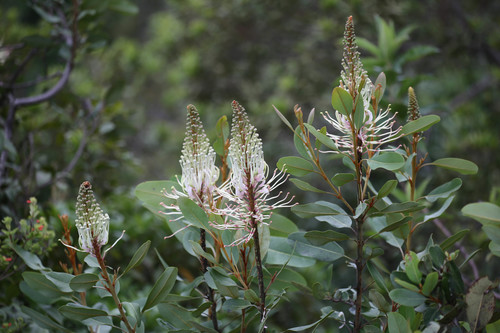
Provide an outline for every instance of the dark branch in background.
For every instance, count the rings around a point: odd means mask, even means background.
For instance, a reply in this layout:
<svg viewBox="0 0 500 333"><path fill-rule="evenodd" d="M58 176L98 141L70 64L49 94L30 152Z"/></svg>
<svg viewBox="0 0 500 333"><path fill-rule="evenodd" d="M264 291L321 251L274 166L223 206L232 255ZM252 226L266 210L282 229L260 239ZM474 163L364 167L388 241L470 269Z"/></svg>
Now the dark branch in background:
<svg viewBox="0 0 500 333"><path fill-rule="evenodd" d="M57 83L51 88L45 92L38 95L18 98L15 98L13 102L16 109L21 106L25 106L42 103L54 97L66 84L69 78L73 65L73 60L71 57L67 62L64 70L61 77Z"/></svg>
<svg viewBox="0 0 500 333"><path fill-rule="evenodd" d="M18 67L10 79L8 84L1 83L0 87L7 88L0 100L7 102L7 117L4 124L4 136L6 142L11 142L13 136L15 121L15 112L20 107L38 104L49 100L62 90L66 85L71 74L78 44L78 34L76 21L78 16L78 2L73 0L73 23L71 28L61 7L57 9L57 16L60 18L63 32L67 31L68 33L61 33L60 35L64 40L65 45L71 50L70 55L66 61L64 69L58 81L50 88L44 92L34 96L16 97L12 91L20 86L33 86L53 77L42 78L29 82L21 83L16 86L15 82L24 70L29 62L37 52L37 49L32 49ZM5 182L7 163L7 157L8 153L6 149L2 149L0 156L0 186ZM66 173L74 167L76 160L72 160L68 166L62 171ZM10 46L11 51L22 48L25 46L20 43ZM74 156L81 156L80 148ZM85 142L80 146L85 147Z"/></svg>
<svg viewBox="0 0 500 333"><path fill-rule="evenodd" d="M38 186L41 188L51 185L61 179L66 178L76 165L78 161L83 153L86 146L88 142L89 136L95 131L98 124L97 118L96 114L101 112L103 108L103 104L99 103L95 108L88 98L82 101L82 106L88 115L89 116L94 116L94 120L90 129L84 125L83 130L83 134L78 147L73 156L71 160L64 169L57 173L53 178Z"/></svg>
<svg viewBox="0 0 500 333"><path fill-rule="evenodd" d="M63 35L65 40L65 44L71 49L71 56L67 59L64 70L61 77L55 85L51 88L45 92L38 95L19 98L14 99L14 105L15 107L31 105L41 103L50 99L56 95L66 84L68 80L73 67L73 63L75 55L75 48L74 37L73 37L76 33L76 31L70 30L69 26L63 11L59 9L58 11L58 15L60 18L64 28L72 32L70 35Z"/></svg>
<svg viewBox="0 0 500 333"><path fill-rule="evenodd" d="M33 80L29 81L11 84L3 83L5 82L0 82L0 88L12 89L13 90L24 89L32 87L36 85L45 81L48 81L58 77L62 76L62 72L58 72L44 77L39 77Z"/></svg>
<svg viewBox="0 0 500 333"><path fill-rule="evenodd" d="M433 221L436 226L441 230L446 237L450 237L453 235L439 219L434 219ZM473 259L472 259L468 262L473 272L474 278L475 280L479 279L479 271ZM464 246L460 244L456 244L456 246L465 257L466 258L468 258L470 254L469 253L465 248Z"/></svg>
<svg viewBox="0 0 500 333"><path fill-rule="evenodd" d="M485 91L496 86L498 84L498 80L491 74L487 74L487 75L481 78L480 80L473 84L466 90L452 99L449 105L451 110L453 110L468 102L472 100Z"/></svg>

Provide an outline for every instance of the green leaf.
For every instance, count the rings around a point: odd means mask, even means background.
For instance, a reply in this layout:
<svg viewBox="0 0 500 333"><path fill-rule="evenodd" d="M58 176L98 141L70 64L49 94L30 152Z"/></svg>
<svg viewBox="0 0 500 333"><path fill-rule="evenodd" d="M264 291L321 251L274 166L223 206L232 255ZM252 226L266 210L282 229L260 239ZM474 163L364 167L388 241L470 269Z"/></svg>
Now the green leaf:
<svg viewBox="0 0 500 333"><path fill-rule="evenodd" d="M253 305L248 301L243 299L228 299L226 300L225 300L223 305L222 307L223 311L234 311L238 312L251 306Z"/></svg>
<svg viewBox="0 0 500 333"><path fill-rule="evenodd" d="M391 306L387 301L383 295L375 289L370 289L369 292L369 298L380 311L385 312L390 312L391 310Z"/></svg>
<svg viewBox="0 0 500 333"><path fill-rule="evenodd" d="M401 131L402 135L408 135L416 133L422 132L428 129L432 126L440 121L440 117L436 115L427 115L414 120L409 122L405 125L403 127Z"/></svg>
<svg viewBox="0 0 500 333"><path fill-rule="evenodd" d="M297 291L299 286L303 290L307 290L307 282L305 278L300 274L296 271L284 268L278 267L269 267L267 270L268 274L264 274L264 283L266 286L270 284L271 278L276 274L273 282L270 286L270 289L278 291L285 289L288 291Z"/></svg>
<svg viewBox="0 0 500 333"><path fill-rule="evenodd" d="M170 191L172 187L180 189L180 185L176 182L172 181L148 181L139 184L135 189L134 193L137 198L143 202L145 207L153 213L163 219L166 216L158 212L163 208L160 205L161 201L167 204L175 203L175 201L166 197L162 194L162 190Z"/></svg>
<svg viewBox="0 0 500 333"><path fill-rule="evenodd" d="M446 198L448 197L455 192L460 188L462 184L462 180L460 178L456 178L451 181L444 184L438 187L433 190L427 195L425 197L428 201L433 202L434 202L440 198Z"/></svg>
<svg viewBox="0 0 500 333"><path fill-rule="evenodd" d="M305 232L297 232L292 234L288 238L295 247L296 252L304 257L308 257L313 258L317 260L323 261L330 262L336 261L344 256L344 252L343 248L333 241L322 246L317 246L310 243L308 241L304 236Z"/></svg>
<svg viewBox="0 0 500 333"><path fill-rule="evenodd" d="M297 327L290 328L285 331L286 332L290 331L295 332L304 332L309 329L314 328L318 326L324 321L332 315L335 311L336 310L331 310L330 312L323 314L319 320L310 324Z"/></svg>
<svg viewBox="0 0 500 333"><path fill-rule="evenodd" d="M381 211L384 213L406 213L416 211L424 208L424 206L416 202L410 201L409 202L399 203L395 203L391 205L388 206Z"/></svg>
<svg viewBox="0 0 500 333"><path fill-rule="evenodd" d="M306 146L303 141L303 140L307 142L305 139L303 134L299 126L297 126L293 139L295 147L298 153L305 159L310 159L310 154L307 147Z"/></svg>
<svg viewBox="0 0 500 333"><path fill-rule="evenodd" d="M410 252L410 254L405 255L405 270L408 277L413 283L418 284L420 283L422 278L422 274L419 269L418 266L420 261L419 260L417 256L414 252Z"/></svg>
<svg viewBox="0 0 500 333"><path fill-rule="evenodd" d="M175 304L165 303L160 303L157 307L161 317L163 321L167 322L169 324L169 328L173 331L182 332L192 332L192 326L191 321L194 319L190 311L179 305ZM171 329L176 327L176 330Z"/></svg>
<svg viewBox="0 0 500 333"><path fill-rule="evenodd" d="M424 284L422 288L422 292L425 296L429 296L436 286L437 286L438 282L439 276L438 272L431 272L426 276Z"/></svg>
<svg viewBox="0 0 500 333"><path fill-rule="evenodd" d="M336 145L331 138L324 134L319 131L311 125L306 123L305 126L314 137L324 145L328 148L333 149L331 150L337 151L338 149Z"/></svg>
<svg viewBox="0 0 500 333"><path fill-rule="evenodd" d="M312 266L316 261L313 259L301 256L294 252L293 246L290 246L289 242L286 238L278 237L271 236L271 240L267 255L265 260L266 264L271 265L283 265L288 262L287 266L294 267L307 267Z"/></svg>
<svg viewBox="0 0 500 333"><path fill-rule="evenodd" d="M43 272L44 276L58 287L59 290L65 293L70 293L74 290L71 289L69 284L71 280L74 276L70 274L62 272L56 272L50 271L52 272Z"/></svg>
<svg viewBox="0 0 500 333"><path fill-rule="evenodd" d="M390 298L395 302L407 306L416 307L424 303L426 299L426 297L422 295L412 291L405 289L397 288L390 291L389 294Z"/></svg>
<svg viewBox="0 0 500 333"><path fill-rule="evenodd" d="M340 87L335 87L332 93L332 97L331 101L333 108L337 110L340 113L346 116L349 116L353 111L353 100L351 96L347 91Z"/></svg>
<svg viewBox="0 0 500 333"><path fill-rule="evenodd" d="M96 268L100 268L100 266L96 258L97 257L95 257L91 255L86 255L84 259L84 262L90 267Z"/></svg>
<svg viewBox="0 0 500 333"><path fill-rule="evenodd" d="M256 293L251 289L246 289L244 292L244 298L249 301L253 303L259 303L260 301L260 299Z"/></svg>
<svg viewBox="0 0 500 333"><path fill-rule="evenodd" d="M139 8L133 3L130 2L126 0L111 0L109 4L109 8L112 10L119 12L123 14L135 15L139 12Z"/></svg>
<svg viewBox="0 0 500 333"><path fill-rule="evenodd" d="M168 267L160 276L154 285L148 296L145 304L142 310L143 314L147 310L153 307L162 301L166 297L173 287L176 280L177 274L177 267Z"/></svg>
<svg viewBox="0 0 500 333"><path fill-rule="evenodd" d="M225 141L229 136L229 125L226 114L220 117L216 124L217 137L218 136Z"/></svg>
<svg viewBox="0 0 500 333"><path fill-rule="evenodd" d="M99 281L99 277L95 274L88 273L84 273L78 275L71 279L70 283L69 284L71 289L77 292L83 292L91 288Z"/></svg>
<svg viewBox="0 0 500 333"><path fill-rule="evenodd" d="M23 280L28 284L28 286L49 297L61 296L65 294L63 291L45 276L43 274L36 272L26 271L22 273Z"/></svg>
<svg viewBox="0 0 500 333"><path fill-rule="evenodd" d="M404 225L406 225L411 219L412 221L412 217L405 217L401 215L402 219L401 219L394 221L388 221L389 224L377 232L377 234L387 232L393 231L399 228Z"/></svg>
<svg viewBox="0 0 500 333"><path fill-rule="evenodd" d="M80 321L90 318L102 316L108 316L108 312L98 309L96 309L81 305L81 304L70 303L63 306L58 309L64 316L68 318L73 320Z"/></svg>
<svg viewBox="0 0 500 333"><path fill-rule="evenodd" d="M313 108L310 112L308 116L307 121L308 124L312 124L314 120L315 114L315 108Z"/></svg>
<svg viewBox="0 0 500 333"><path fill-rule="evenodd" d="M278 109L273 105L273 107L278 116L285 124L288 127L293 131L295 131L290 123Z"/></svg>
<svg viewBox="0 0 500 333"><path fill-rule="evenodd" d="M338 232L331 230L321 231L315 230L313 231L306 232L304 236L311 244L319 246L332 242L347 240L349 239L349 236L343 233Z"/></svg>
<svg viewBox="0 0 500 333"><path fill-rule="evenodd" d="M500 332L500 320L498 320L494 322L487 325L486 328L486 333L496 333Z"/></svg>
<svg viewBox="0 0 500 333"><path fill-rule="evenodd" d="M454 245L469 233L470 233L470 230L468 229L464 229L449 237L440 244L441 249L444 251Z"/></svg>
<svg viewBox="0 0 500 333"><path fill-rule="evenodd" d="M21 305L21 308L22 312L29 316L38 325L43 328L54 331L59 332L65 332L70 333L74 331L72 331L67 329L60 325L45 314L42 314L34 310L23 305Z"/></svg>
<svg viewBox="0 0 500 333"><path fill-rule="evenodd" d="M364 121L365 112L364 107L363 98L361 94L358 94L356 98L355 104L354 109L355 107L354 116L354 121L355 127L356 129L360 129L363 127Z"/></svg>
<svg viewBox="0 0 500 333"><path fill-rule="evenodd" d="M139 247L139 248L134 254L132 258L127 266L121 275L123 275L122 276L133 268L139 265L142 261L146 255L148 251L151 244L151 240L148 240Z"/></svg>
<svg viewBox="0 0 500 333"><path fill-rule="evenodd" d="M429 249L429 253L431 257L432 263L433 261L434 266L440 269L443 265L445 263L446 257L446 256L443 251L439 246L431 246Z"/></svg>
<svg viewBox="0 0 500 333"><path fill-rule="evenodd" d="M339 187L344 185L354 180L355 178L354 174L350 173L337 173L337 174L333 176L331 180L334 185Z"/></svg>
<svg viewBox="0 0 500 333"><path fill-rule="evenodd" d="M444 202L438 210L432 213L424 215L422 218L418 218L417 220L419 221L426 222L436 218L442 215L445 211L450 205L454 198L454 196L451 196Z"/></svg>
<svg viewBox="0 0 500 333"><path fill-rule="evenodd" d="M477 165L470 161L462 159L456 158L443 158L435 161L429 164L452 170L458 172L462 174L475 174L479 171Z"/></svg>
<svg viewBox="0 0 500 333"><path fill-rule="evenodd" d="M420 290L418 287L413 284L397 278L395 278L394 281L398 284L404 288L418 293Z"/></svg>
<svg viewBox="0 0 500 333"><path fill-rule="evenodd" d="M390 180L386 182L378 192L377 197L377 199L381 199L389 195L396 187L398 183L398 181L396 180Z"/></svg>
<svg viewBox="0 0 500 333"><path fill-rule="evenodd" d="M395 152L384 152L386 153L381 153L377 155L372 158L367 160L368 165L371 169L375 170L379 168L385 169L391 171L395 171L400 169L405 166L405 161L403 157L399 154Z"/></svg>
<svg viewBox="0 0 500 333"><path fill-rule="evenodd" d="M213 256L212 254L208 253L202 249L201 244L192 240L189 240L190 243L192 247L194 253L198 254L197 255L202 257L206 259L210 262L216 264L217 264L217 262Z"/></svg>
<svg viewBox="0 0 500 333"><path fill-rule="evenodd" d="M194 201L187 197L180 197L177 201L180 209L185 219L193 225L205 229L209 229L208 218L206 212L194 202Z"/></svg>
<svg viewBox="0 0 500 333"><path fill-rule="evenodd" d="M210 287L217 290L224 296L235 298L239 297L238 289L238 285L231 279L223 269L215 267L209 267L207 271L204 275L205 280Z"/></svg>
<svg viewBox="0 0 500 333"><path fill-rule="evenodd" d="M47 270L47 269L42 263L40 259L34 254L27 251L16 245L9 242L10 243L7 243L26 264L31 269L40 271L43 270Z"/></svg>
<svg viewBox="0 0 500 333"><path fill-rule="evenodd" d="M308 161L300 157L293 156L284 157L279 159L277 163L277 167L281 170L285 168L287 172L294 176L301 177L306 175L312 172L314 172L314 168L312 164Z"/></svg>
<svg viewBox="0 0 500 333"><path fill-rule="evenodd" d="M270 231L272 236L282 235L286 237L291 233L298 231L298 228L295 223L286 217L282 215L275 213L273 213L271 217L271 222L269 225Z"/></svg>
<svg viewBox="0 0 500 333"><path fill-rule="evenodd" d="M408 321L400 314L396 312L391 312L387 314L388 318L388 332L391 333L406 333L411 332L411 330Z"/></svg>
<svg viewBox="0 0 500 333"><path fill-rule="evenodd" d="M490 242L488 247L492 254L500 257L500 244L496 243L492 241L493 242Z"/></svg>
<svg viewBox="0 0 500 333"><path fill-rule="evenodd" d="M487 325L492 316L495 309L495 300L493 292L491 292L493 285L491 281L486 277L484 277L473 283L465 297L465 301L467 305L466 311L467 319L473 332L478 332Z"/></svg>
<svg viewBox="0 0 500 333"><path fill-rule="evenodd" d="M307 218L319 216L337 215L342 213L336 210L331 207L315 202L317 203L311 203L300 205L295 206L291 208L292 212L293 212L300 217Z"/></svg>
<svg viewBox="0 0 500 333"><path fill-rule="evenodd" d="M295 186L304 191L309 191L319 193L326 193L325 191L318 189L306 182L296 178L291 178L293 179L288 180L293 183Z"/></svg>
<svg viewBox="0 0 500 333"><path fill-rule="evenodd" d="M24 281L19 282L19 289L22 293L35 302L39 304L52 304L59 300L61 296L60 294L56 294L54 293L50 294L31 287Z"/></svg>
<svg viewBox="0 0 500 333"><path fill-rule="evenodd" d="M375 89L373 93L373 95L375 98L378 104L381 100L384 94L386 87L386 77L385 75L382 71L377 78L374 85Z"/></svg>
<svg viewBox="0 0 500 333"><path fill-rule="evenodd" d="M366 262L366 266L370 274L374 280L377 285L380 289L388 291L387 287L382 276L375 266L371 260Z"/></svg>
<svg viewBox="0 0 500 333"><path fill-rule="evenodd" d="M44 20L52 24L61 22L61 18L59 16L51 14L46 11L40 7L36 5L32 5L34 6L31 6Z"/></svg>
<svg viewBox="0 0 500 333"><path fill-rule="evenodd" d="M463 215L470 217L474 219L479 222L485 226L500 227L500 207L492 203L484 202L476 203L469 204L462 208Z"/></svg>

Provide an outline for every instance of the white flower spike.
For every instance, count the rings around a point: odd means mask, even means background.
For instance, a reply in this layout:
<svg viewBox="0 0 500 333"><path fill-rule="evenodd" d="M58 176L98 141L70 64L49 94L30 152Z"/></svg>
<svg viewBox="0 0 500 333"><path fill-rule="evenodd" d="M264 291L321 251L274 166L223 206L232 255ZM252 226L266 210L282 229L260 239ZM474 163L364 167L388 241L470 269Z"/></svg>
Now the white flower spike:
<svg viewBox="0 0 500 333"><path fill-rule="evenodd" d="M195 202L206 211L212 211L214 202L214 196L216 185L219 175L219 169L215 166L216 154L210 144L209 140L206 135L197 110L192 104L187 107L188 116L187 114L186 132L180 162L182 173L180 180L178 180L181 190L172 187L169 192L164 188L161 194L170 199L176 200L182 197L187 197ZM166 215L179 215L177 219L183 218L178 206L161 203L162 207L168 210L159 212Z"/></svg>
<svg viewBox="0 0 500 333"><path fill-rule="evenodd" d="M390 110L389 106L385 111L373 110L372 103L374 91L374 86L367 76L360 59L353 26L352 17L347 20L344 36L344 53L342 63L343 69L341 73L340 87L348 92L355 101L357 96L363 101L364 111L361 123L354 126L354 115L347 116L336 111L333 118L327 111L323 115L326 121L332 125L339 134L328 133L327 135L335 142L340 151L355 156L354 149L357 149L360 153L369 152L375 152L385 150L394 150L397 148L390 148L380 149L381 145L391 142L400 137L401 127L394 129L395 119L396 114L389 116Z"/></svg>
<svg viewBox="0 0 500 333"><path fill-rule="evenodd" d="M79 245L82 250L96 257L95 248L100 248L108 243L109 227L109 216L102 211L94 196L90 182L86 181L81 184L77 200L76 209L76 225L79 235Z"/></svg>
<svg viewBox="0 0 500 333"><path fill-rule="evenodd" d="M225 208L219 210L219 214L225 216L224 224L212 224L216 229L243 230L244 235L229 245L237 245L250 240L260 224L267 224L271 215L271 211L276 208L293 206L292 201L294 197L289 198L288 194L273 203L269 202L279 198L282 193L272 196L271 192L285 182L288 177L283 171L275 170L268 180L269 168L264 159L261 140L254 126L250 124L244 108L234 100L232 104L233 112L233 119L229 152L229 158L231 166L231 177L218 191L220 195L229 201Z"/></svg>

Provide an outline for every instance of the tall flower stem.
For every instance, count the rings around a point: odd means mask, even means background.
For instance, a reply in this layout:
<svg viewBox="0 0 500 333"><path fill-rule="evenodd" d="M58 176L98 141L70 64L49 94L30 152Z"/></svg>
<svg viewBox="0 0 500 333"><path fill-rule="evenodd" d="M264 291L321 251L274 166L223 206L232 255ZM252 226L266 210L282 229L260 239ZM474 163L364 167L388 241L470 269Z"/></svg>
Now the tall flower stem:
<svg viewBox="0 0 500 333"><path fill-rule="evenodd" d="M259 231L258 224L254 217L252 215L251 219L251 226L255 231L253 235L254 245L254 251L256 268L257 270L260 299L260 306L259 310L261 315L261 321L263 321L265 317L265 307L266 291L264 286L263 273L261 253L260 246ZM247 185L248 195L248 208L251 215L256 211L254 196L255 197L253 186L250 182L251 177L249 170L246 170L245 175Z"/></svg>
<svg viewBox="0 0 500 333"><path fill-rule="evenodd" d="M416 187L417 174L421 165L422 164L417 162L417 147L418 143L422 138L421 133L413 133L411 140L411 151L406 150L409 156L413 155L411 163L412 170L411 179L409 180L410 186L410 200L413 201L415 200ZM409 102L408 107L409 121L419 119L420 115L418 102L413 88L409 86L408 92ZM413 222L414 221L410 220L408 225L409 229L407 238L406 243L406 252L410 254L411 248L411 240L414 229L419 225L413 226ZM423 159L420 161L423 162Z"/></svg>
<svg viewBox="0 0 500 333"><path fill-rule="evenodd" d="M356 232L357 256L355 261L357 278L356 279L356 290L355 311L354 332L360 332L362 327L362 318L361 313L363 290L363 273L365 262L363 254L363 249L365 241L364 238L363 228L365 220L365 215L364 213L356 219ZM363 200L362 173L361 153L357 149L357 140L354 138L354 157L356 161L355 165L356 167L356 176L358 200L358 204L362 204Z"/></svg>
<svg viewBox="0 0 500 333"><path fill-rule="evenodd" d="M104 280L106 284L104 287L111 294L114 301L119 311L121 319L125 325L129 333L135 333L135 328L133 328L129 322L125 313L123 309L123 306L119 299L115 289L116 283L116 273L114 276L112 281L109 276L104 259L101 254L101 247L97 242L95 237L93 243L95 257L100 265L101 271L101 275Z"/></svg>
<svg viewBox="0 0 500 333"><path fill-rule="evenodd" d="M206 295L207 298L211 303L210 311L209 316L212 321L213 326L216 331L220 332L218 325L217 316L217 303L215 302L214 291L210 286L207 286L207 290ZM204 252L206 252L206 233L205 229L200 228L200 244ZM208 269L208 262L206 258L200 257L202 272L206 273Z"/></svg>

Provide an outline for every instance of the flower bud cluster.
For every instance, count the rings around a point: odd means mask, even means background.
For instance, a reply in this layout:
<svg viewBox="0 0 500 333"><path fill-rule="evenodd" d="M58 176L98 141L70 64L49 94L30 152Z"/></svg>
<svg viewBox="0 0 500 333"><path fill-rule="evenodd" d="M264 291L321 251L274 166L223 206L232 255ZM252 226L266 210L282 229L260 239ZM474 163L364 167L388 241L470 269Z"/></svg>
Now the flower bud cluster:
<svg viewBox="0 0 500 333"><path fill-rule="evenodd" d="M218 190L222 197L226 198L228 202L224 208L220 209L219 213L225 217L224 224L213 224L214 228L221 229L240 230L244 232L232 245L236 245L249 241L257 230L259 225L268 223L272 210L281 207L290 207L293 197L289 198L287 194L279 200L281 194L270 196L271 192L286 181L288 177L283 171L275 171L269 179L269 168L264 159L262 147L262 141L258 134L256 129L249 121L244 108L234 100L232 104L233 112L233 120L229 153L229 158L231 165L231 177L227 183Z"/></svg>
<svg viewBox="0 0 500 333"><path fill-rule="evenodd" d="M219 177L219 169L215 166L216 154L214 150L211 146L205 132L197 110L192 104L187 107L188 112L186 128L186 133L181 156L180 163L182 170L182 175L179 183L182 189L180 192L174 188L170 192L164 191L165 196L172 199L177 199L182 196L188 197L201 206L210 209L213 203L213 196L215 184Z"/></svg>
<svg viewBox="0 0 500 333"><path fill-rule="evenodd" d="M76 209L76 225L79 235L79 245L82 250L95 256L96 247L99 249L108 242L109 228L109 223L110 219L108 215L104 213L95 199L90 182L86 181L81 184L77 200Z"/></svg>
<svg viewBox="0 0 500 333"><path fill-rule="evenodd" d="M342 62L343 68L341 75L340 87L348 92L354 103L359 97L363 103L363 116L361 121L355 121L354 112L360 112L356 109L351 116L347 116L336 111L333 118L327 111L323 115L326 121L331 124L336 131L341 133L329 133L327 134L336 144L340 151L347 154L354 155L356 150L361 153L368 152L375 152L383 150L395 150L391 148L381 149L381 145L394 141L400 136L401 127L397 128L393 128L396 114L390 116L390 106L385 111L379 110L374 110L375 106L371 103L375 98L374 94L375 92L374 86L367 76L360 59L353 26L352 17L349 17L346 24L344 39L344 56Z"/></svg>

